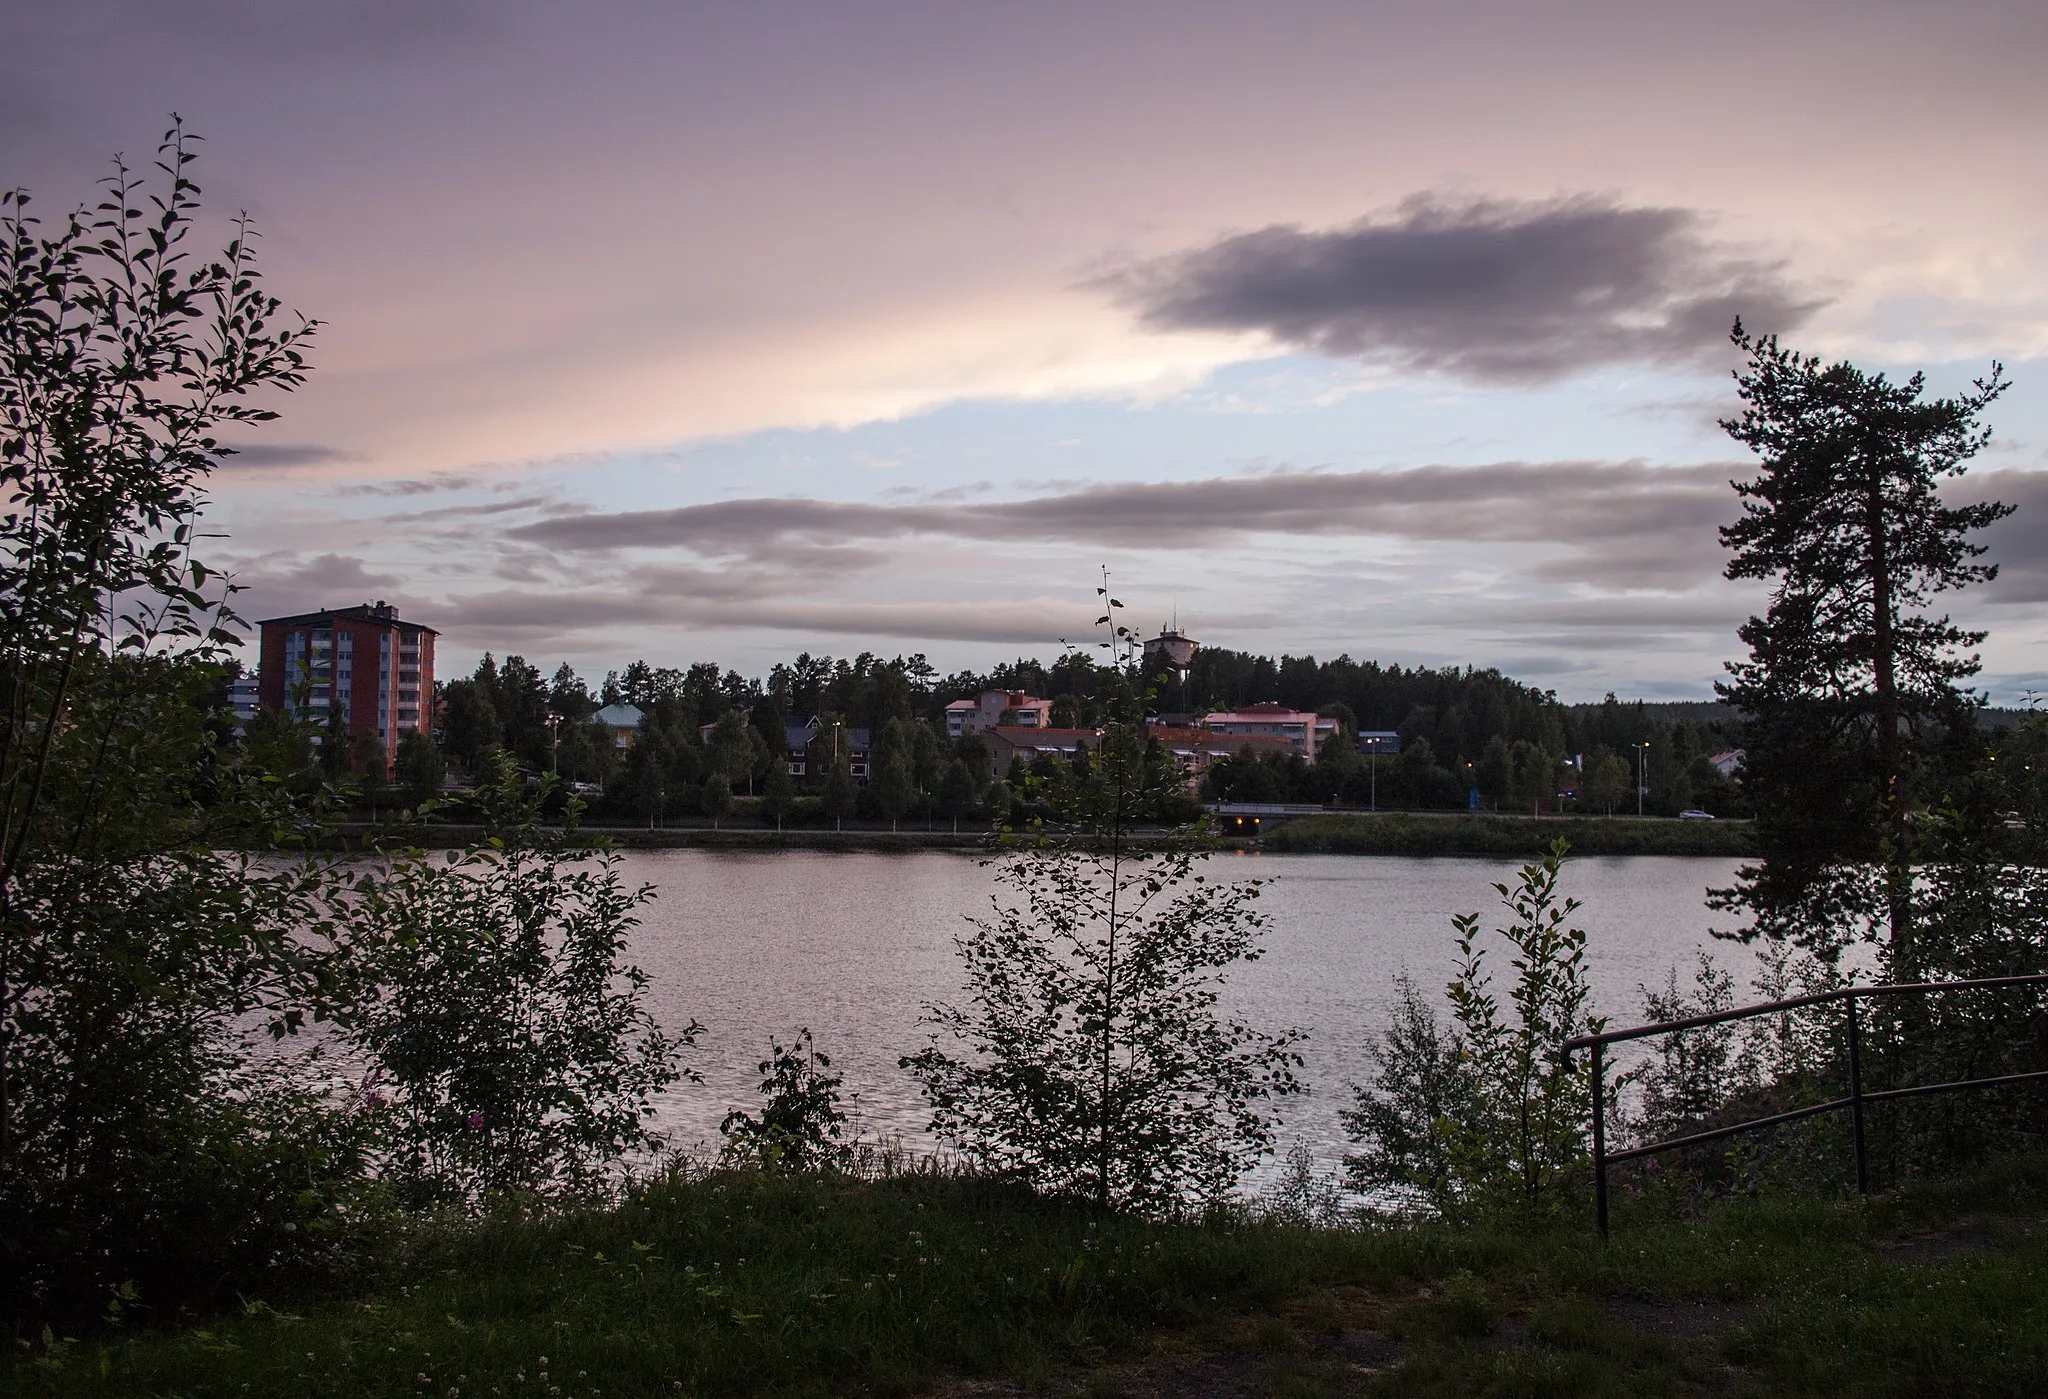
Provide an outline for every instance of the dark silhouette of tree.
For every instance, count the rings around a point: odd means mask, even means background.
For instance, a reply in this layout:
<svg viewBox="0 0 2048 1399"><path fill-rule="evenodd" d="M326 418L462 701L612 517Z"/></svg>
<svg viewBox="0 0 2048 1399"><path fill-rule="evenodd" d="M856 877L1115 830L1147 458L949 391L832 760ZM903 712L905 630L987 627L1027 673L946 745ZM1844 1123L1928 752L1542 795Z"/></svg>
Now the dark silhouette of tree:
<svg viewBox="0 0 2048 1399"><path fill-rule="evenodd" d="M1752 338L1737 323L1732 338L1749 358L1736 377L1744 411L1721 426L1761 459L1757 478L1737 484L1743 517L1722 529L1730 578L1770 581L1771 606L1739 630L1751 654L1718 690L1746 714L1744 784L1757 809L1761 860L1718 896L1722 906L1751 913L1756 933L1788 936L1831 953L1856 935L1883 942L1894 976L1913 975L1912 814L1929 794L1915 789L1940 742L1973 729L1976 699L1958 687L1980 667L1972 649L1985 637L1927 612L1933 595L1996 577L1972 535L2013 511L1997 501L1951 505L1940 492L1989 441L1980 415L2008 387L1998 364L1961 396L1929 400L1921 374L1902 382L1782 349L1774 337Z"/></svg>
<svg viewBox="0 0 2048 1399"><path fill-rule="evenodd" d="M787 759L780 755L771 763L762 788L761 810L763 815L774 822L778 831L794 806L796 795L795 783L789 772Z"/></svg>
<svg viewBox="0 0 2048 1399"><path fill-rule="evenodd" d="M429 736L411 730L402 737L396 754L395 775L397 783L407 799L415 807L440 795L445 777L445 762Z"/></svg>

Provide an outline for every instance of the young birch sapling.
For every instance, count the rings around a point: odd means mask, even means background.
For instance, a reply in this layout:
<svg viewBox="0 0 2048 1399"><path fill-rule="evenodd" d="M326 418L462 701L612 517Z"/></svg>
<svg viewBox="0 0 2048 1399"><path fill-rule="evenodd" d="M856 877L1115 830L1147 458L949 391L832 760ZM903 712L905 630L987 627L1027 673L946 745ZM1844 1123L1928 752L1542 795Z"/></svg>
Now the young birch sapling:
<svg viewBox="0 0 2048 1399"><path fill-rule="evenodd" d="M1141 699L1132 691L1135 644L1103 588L1116 685L1095 759L1054 806L1065 825L1010 840L994 861L1000 893L957 945L967 980L966 1003L927 1006L933 1043L901 1062L919 1078L933 1110L933 1130L982 1162L1046 1193L1084 1198L1100 1207L1169 1212L1221 1196L1272 1146L1274 1121L1262 1105L1298 1090L1299 1031L1268 1033L1218 1011L1218 996L1230 968L1260 956L1256 883L1220 883L1197 871L1207 849L1198 830L1162 833L1139 845L1132 834L1184 785L1179 773L1143 732Z"/></svg>

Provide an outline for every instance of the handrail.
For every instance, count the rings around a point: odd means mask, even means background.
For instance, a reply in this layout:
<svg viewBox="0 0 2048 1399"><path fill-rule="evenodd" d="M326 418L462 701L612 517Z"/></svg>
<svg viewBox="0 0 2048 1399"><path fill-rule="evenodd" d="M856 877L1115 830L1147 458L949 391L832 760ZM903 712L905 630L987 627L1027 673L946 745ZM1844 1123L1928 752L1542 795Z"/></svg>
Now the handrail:
<svg viewBox="0 0 2048 1399"><path fill-rule="evenodd" d="M1567 1065L1574 1051L1590 1050L1592 1126L1597 1224L1603 1240L1608 1236L1607 1166L1846 1108L1851 1114L1858 1192L1868 1193L1863 1110L1866 1103L2048 1078L2048 1070L1929 1084L1865 1093L1861 1081L1861 1037L1858 998L2048 984L2048 974L2026 974L1957 981L1853 985L1817 993L1696 1016L1575 1037L1560 1045L1560 1056ZM1840 1001L1848 1002L1849 1096L1690 1135L1609 1153L1606 1148L1604 1050L1610 1044L1699 1028Z"/></svg>
<svg viewBox="0 0 2048 1399"><path fill-rule="evenodd" d="M2048 983L2048 974L2029 974L1961 981L1858 984L1792 998L1691 1017L1576 1037L1563 1043L1560 1049L1566 1054L1598 1044L1615 1043L1662 1033L1671 1033L1853 997L1984 988L2033 983Z"/></svg>

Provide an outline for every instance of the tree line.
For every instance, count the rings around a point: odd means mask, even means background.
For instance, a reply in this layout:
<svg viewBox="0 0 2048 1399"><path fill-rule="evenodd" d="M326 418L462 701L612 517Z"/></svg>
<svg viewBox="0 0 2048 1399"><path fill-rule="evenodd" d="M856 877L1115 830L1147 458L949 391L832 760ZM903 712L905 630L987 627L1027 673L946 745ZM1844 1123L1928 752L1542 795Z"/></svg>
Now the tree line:
<svg viewBox="0 0 2048 1399"><path fill-rule="evenodd" d="M1052 726L1099 728L1122 675L1084 652L1072 652L1049 665L1025 657L984 671L939 676L922 655L842 658L804 653L751 679L711 661L673 668L638 660L593 687L564 662L548 678L523 656L485 657L471 675L440 684L439 747L465 770L502 748L529 771L554 771L589 788L599 816L647 818L722 814L731 795L765 798L770 821L802 811L835 819L979 814L1006 809L1029 775L1048 781L1063 763L1052 755L1000 769L978 736L946 737L944 707L991 689L1019 689L1053 701ZM1176 722L1269 699L1336 719L1339 733L1315 755L1250 751L1214 763L1199 793L1204 799L1463 809L1475 789L1485 810L1677 813L1697 806L1719 816L1747 813L1738 785L1709 759L1732 744L1732 722L1662 717L1639 702L1572 706L1490 669L1423 668L1307 656L1273 659L1222 649L1201 651L1185 680L1161 670L1142 676L1149 712ZM786 784L776 776L786 751L786 724L820 722L801 778ZM626 749L594 715L609 704L629 704L642 712L641 729ZM865 784L845 775L853 730L866 731L874 747ZM425 752L400 753L400 776L437 771ZM1397 734L1384 756L1360 747L1367 731Z"/></svg>

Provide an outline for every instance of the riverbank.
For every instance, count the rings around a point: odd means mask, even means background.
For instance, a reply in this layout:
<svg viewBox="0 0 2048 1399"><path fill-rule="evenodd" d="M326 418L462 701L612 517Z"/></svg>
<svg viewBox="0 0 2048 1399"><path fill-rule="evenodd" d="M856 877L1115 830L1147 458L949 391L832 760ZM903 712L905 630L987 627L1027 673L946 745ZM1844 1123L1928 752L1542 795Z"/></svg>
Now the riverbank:
<svg viewBox="0 0 2048 1399"><path fill-rule="evenodd" d="M1310 854L1534 858L1562 834L1577 855L1614 855L1744 857L1754 853L1747 821L1695 822L1629 818L1533 817L1492 814L1382 812L1290 816L1268 824L1258 837L1219 837L1220 848ZM923 850L980 850L990 843L987 829L899 829L859 824L843 830L812 828L770 829L748 825L586 826L581 830L627 849L694 849L904 852ZM435 824L407 831L407 836L432 848L456 848L485 841L488 832L478 825ZM353 844L381 829L359 822L338 828L338 837Z"/></svg>
<svg viewBox="0 0 2048 1399"><path fill-rule="evenodd" d="M1964 1178L1871 1200L1741 1198L1685 1212L1619 1199L1612 1244L1601 1244L1580 1208L1511 1226L1314 1228L1231 1215L1180 1224L1095 1213L973 1178L915 1173L871 1181L724 1173L654 1183L618 1207L421 1228L348 1283L244 1299L224 1312L149 1324L151 1299L133 1299L116 1325L21 1339L0 1388L39 1399L79 1396L487 1396L588 1399L634 1396L1142 1396L2032 1394L2048 1367L2048 1173L2038 1159L2018 1158Z"/></svg>
<svg viewBox="0 0 2048 1399"><path fill-rule="evenodd" d="M987 830L946 830L858 828L844 830L797 828L782 830L744 826L725 827L668 825L657 828L584 824L578 829L584 838L602 838L623 849L823 850L871 852L901 852L938 849L973 850L987 846L989 837ZM429 848L458 848L485 842L489 833L480 825L436 823L404 830L404 837ZM383 829L366 823L350 823L336 827L337 839L353 844L382 833Z"/></svg>
<svg viewBox="0 0 2048 1399"><path fill-rule="evenodd" d="M1469 856L1535 858L1562 836L1577 856L1687 856L1741 858L1755 853L1750 821L1685 821L1620 817L1533 817L1483 813L1360 813L1299 816L1265 832L1260 848L1278 853L1402 856Z"/></svg>

